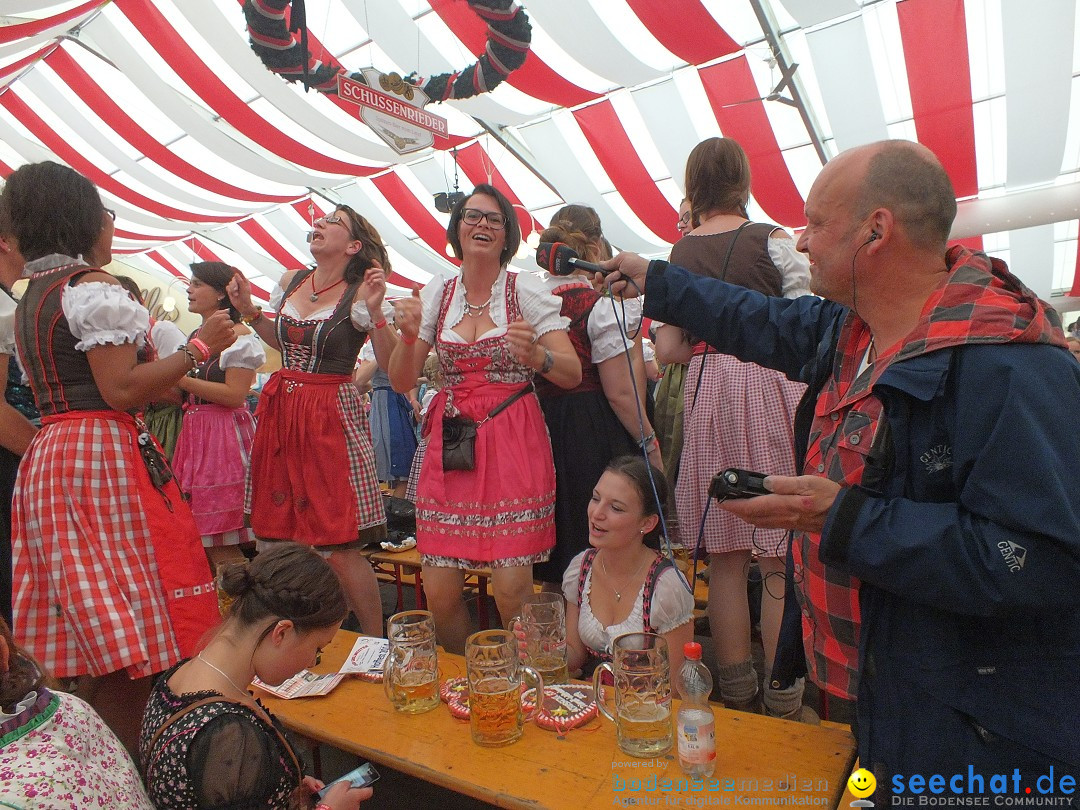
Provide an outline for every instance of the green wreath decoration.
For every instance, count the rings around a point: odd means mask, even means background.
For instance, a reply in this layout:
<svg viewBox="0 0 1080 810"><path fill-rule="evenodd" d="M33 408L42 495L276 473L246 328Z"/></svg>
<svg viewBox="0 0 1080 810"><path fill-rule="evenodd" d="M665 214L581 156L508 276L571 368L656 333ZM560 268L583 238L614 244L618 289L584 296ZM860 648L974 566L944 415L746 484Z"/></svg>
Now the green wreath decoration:
<svg viewBox="0 0 1080 810"><path fill-rule="evenodd" d="M355 81L368 84L360 72L349 72L332 57L324 60L314 58L308 49L305 0L245 0L243 7L252 49L268 69L290 82L297 82L328 95L337 93L337 75L342 74ZM469 98L492 90L525 62L531 44L531 27L524 9L513 0L466 0L471 10L487 23L487 42L484 54L474 64L462 71L423 78L414 73L401 81L420 88L435 102ZM412 91L405 87L407 98Z"/></svg>

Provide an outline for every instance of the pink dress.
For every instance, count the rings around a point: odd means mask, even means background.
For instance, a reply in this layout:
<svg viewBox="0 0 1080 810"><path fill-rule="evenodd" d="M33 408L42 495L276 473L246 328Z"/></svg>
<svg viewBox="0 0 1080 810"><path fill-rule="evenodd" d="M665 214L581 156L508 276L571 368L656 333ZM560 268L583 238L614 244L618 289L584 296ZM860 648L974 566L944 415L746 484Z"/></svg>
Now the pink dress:
<svg viewBox="0 0 1080 810"><path fill-rule="evenodd" d="M555 542L554 510L555 478L550 442L538 399L531 392L479 428L475 449L476 467L469 471L444 471L442 465L442 423L445 415L460 413L478 422L494 408L533 379L533 370L515 361L499 329L471 343L453 342L444 332L458 279L451 279L442 288L435 333L435 342L445 383L429 407L427 445L417 487L417 545L425 564L446 567L513 567L546 560ZM502 302L506 324L522 316L516 292L518 275L504 273ZM556 317L560 302L552 296Z"/></svg>

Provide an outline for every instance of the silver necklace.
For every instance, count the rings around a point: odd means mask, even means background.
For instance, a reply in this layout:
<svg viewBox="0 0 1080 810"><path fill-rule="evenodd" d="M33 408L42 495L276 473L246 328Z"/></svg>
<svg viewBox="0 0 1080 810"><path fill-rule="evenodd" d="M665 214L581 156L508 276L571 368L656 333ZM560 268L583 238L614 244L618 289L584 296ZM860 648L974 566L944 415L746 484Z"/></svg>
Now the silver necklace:
<svg viewBox="0 0 1080 810"><path fill-rule="evenodd" d="M478 305L473 305L466 299L464 299L465 316L475 317L481 315L485 310L489 308L492 298L493 297L489 295L488 299Z"/></svg>
<svg viewBox="0 0 1080 810"><path fill-rule="evenodd" d="M233 687L238 692L246 696L250 694L247 690L240 687L233 681L229 675L203 657L201 651L196 657L204 664L218 673L228 681Z"/></svg>
<svg viewBox="0 0 1080 810"><path fill-rule="evenodd" d="M601 556L601 563L604 573L609 585L614 593L617 602L621 601L621 590L626 588L636 577L644 566L647 560L643 561L634 572L626 581L620 589L616 589L612 581L606 565L605 559Z"/></svg>

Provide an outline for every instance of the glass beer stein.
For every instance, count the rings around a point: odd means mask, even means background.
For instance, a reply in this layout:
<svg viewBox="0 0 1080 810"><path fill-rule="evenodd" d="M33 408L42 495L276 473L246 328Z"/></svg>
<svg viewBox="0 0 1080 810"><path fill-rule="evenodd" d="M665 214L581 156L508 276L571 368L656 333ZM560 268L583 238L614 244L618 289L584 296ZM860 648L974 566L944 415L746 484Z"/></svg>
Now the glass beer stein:
<svg viewBox="0 0 1080 810"><path fill-rule="evenodd" d="M558 593L538 593L530 596L523 602L520 614L509 621L508 629L521 633L524 637L527 663L541 675L546 685L569 683L567 656L565 616L565 604L563 596Z"/></svg>
<svg viewBox="0 0 1080 810"><path fill-rule="evenodd" d="M616 725L618 745L623 752L631 756L649 758L667 753L673 746L673 730L671 712L670 667L666 641L659 635L651 633L629 633L617 637L613 643L613 662L603 662L594 672L593 683L594 697L601 712ZM601 676L604 671L611 673L614 683L616 712L613 716L603 699Z"/></svg>
<svg viewBox="0 0 1080 810"><path fill-rule="evenodd" d="M473 741L481 746L496 747L513 743L523 735L523 722L532 718L535 711L527 717L523 715L521 704L521 684L523 676L533 678L539 699L536 706L543 705L543 678L535 669L522 663L519 656L516 638L512 632L505 630L485 630L470 635L467 640L465 652L469 694L470 725Z"/></svg>
<svg viewBox="0 0 1080 810"><path fill-rule="evenodd" d="M440 702L438 690L438 664L434 620L431 612L420 610L397 613L389 618L387 624L389 651L384 668L383 688L396 711L414 714L425 712L437 707Z"/></svg>

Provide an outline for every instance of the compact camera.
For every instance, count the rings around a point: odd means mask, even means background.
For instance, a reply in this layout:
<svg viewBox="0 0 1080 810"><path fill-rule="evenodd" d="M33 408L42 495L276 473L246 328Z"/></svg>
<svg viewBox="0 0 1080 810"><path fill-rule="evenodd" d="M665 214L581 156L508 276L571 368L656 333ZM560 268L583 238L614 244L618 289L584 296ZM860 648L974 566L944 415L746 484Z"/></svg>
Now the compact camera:
<svg viewBox="0 0 1080 810"><path fill-rule="evenodd" d="M734 468L729 468L713 476L709 489L709 495L720 501L755 497L761 495L770 494L764 485L765 474Z"/></svg>

